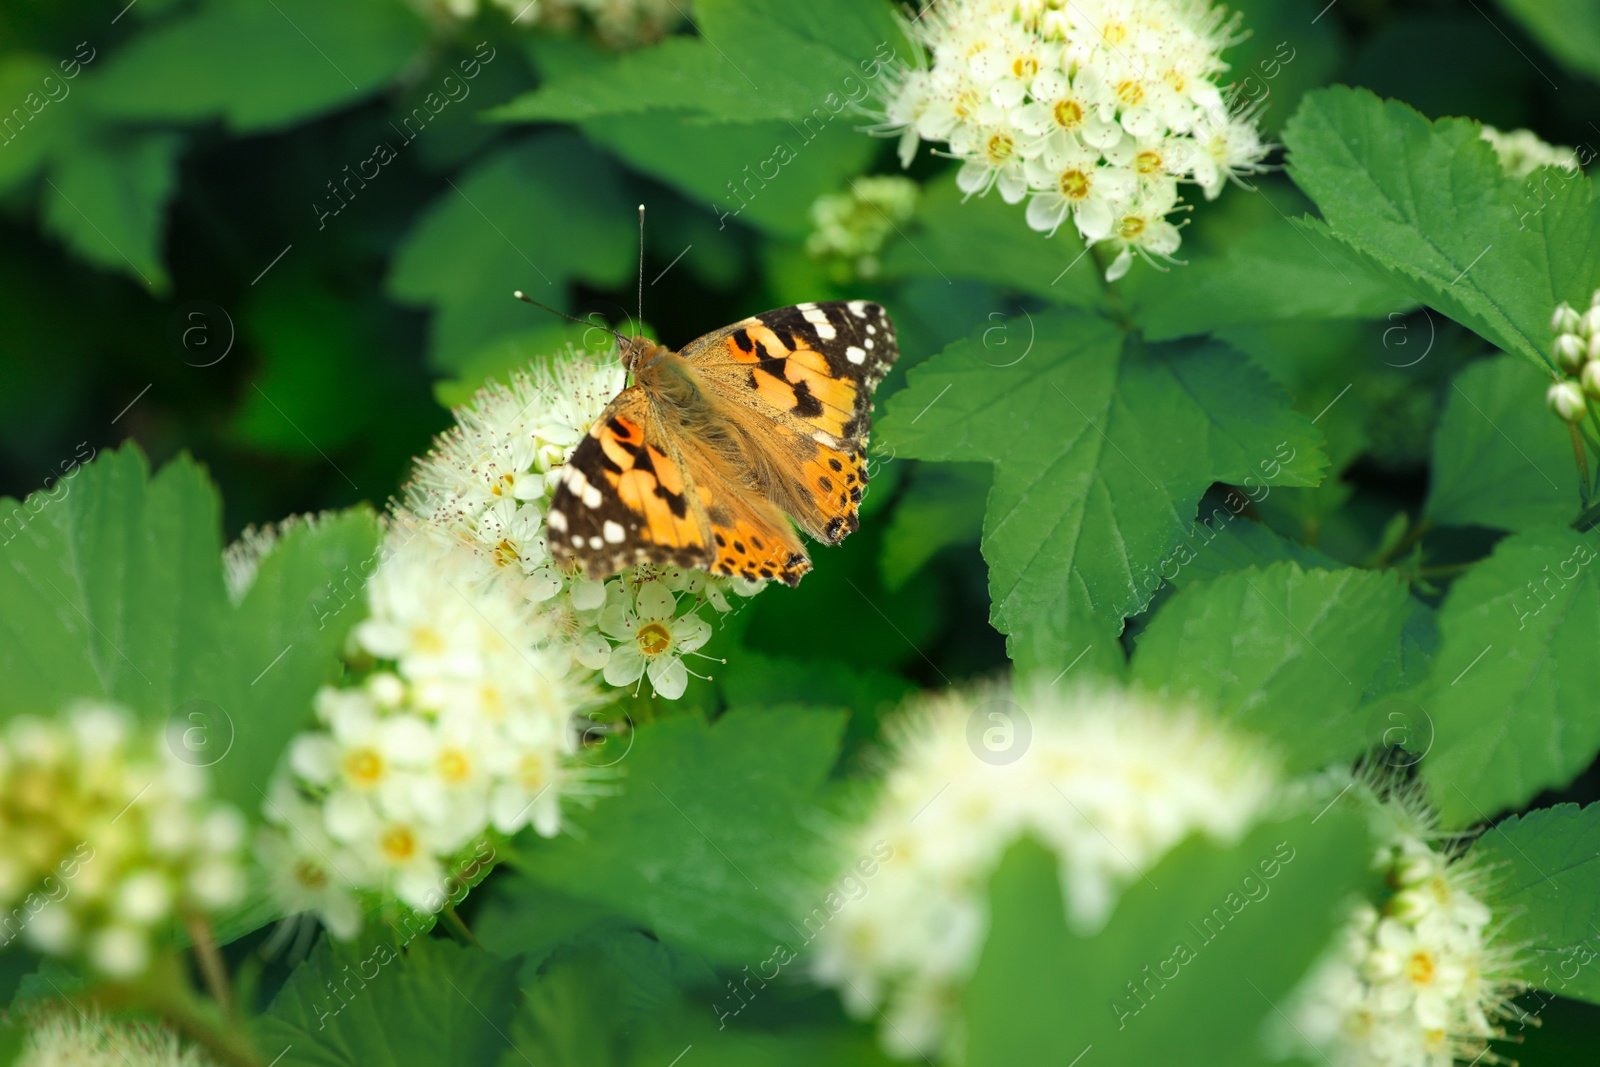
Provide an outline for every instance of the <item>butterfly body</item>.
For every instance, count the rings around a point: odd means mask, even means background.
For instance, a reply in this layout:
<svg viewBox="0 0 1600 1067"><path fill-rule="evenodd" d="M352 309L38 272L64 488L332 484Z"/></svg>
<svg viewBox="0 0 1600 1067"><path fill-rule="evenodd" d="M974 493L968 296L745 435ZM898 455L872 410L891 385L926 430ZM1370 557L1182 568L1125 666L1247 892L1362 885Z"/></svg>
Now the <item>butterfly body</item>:
<svg viewBox="0 0 1600 1067"><path fill-rule="evenodd" d="M601 578L638 562L656 562L756 580L773 578L794 586L811 565L790 521L823 544L836 544L859 525L856 513L867 478L865 454L873 391L898 354L893 325L881 306L863 300L802 304L757 315L698 339L679 353L641 337L622 342L622 356L634 380L607 407L565 465L548 515L550 551L558 563L575 562L590 578Z"/></svg>

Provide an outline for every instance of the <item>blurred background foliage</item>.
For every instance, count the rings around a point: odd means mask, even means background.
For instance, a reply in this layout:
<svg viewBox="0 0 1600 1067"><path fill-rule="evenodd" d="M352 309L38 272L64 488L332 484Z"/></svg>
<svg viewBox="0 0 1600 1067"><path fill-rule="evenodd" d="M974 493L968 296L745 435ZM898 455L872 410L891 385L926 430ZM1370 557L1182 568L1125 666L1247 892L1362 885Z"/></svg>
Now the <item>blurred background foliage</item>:
<svg viewBox="0 0 1600 1067"><path fill-rule="evenodd" d="M890 225L875 272L807 250L817 198L847 194L864 175L900 173L891 142L862 136L859 113L816 118L815 85L847 85L855 60L905 45L885 3L791 5L790 0L700 0L651 48L566 11L553 27L528 5L452 12L404 0L4 0L0 27L0 494L22 498L74 457L135 437L157 464L190 451L222 487L226 536L291 514L386 500L402 486L410 462L481 382L569 342L599 349L610 337L512 301L512 289L599 323L628 324L637 311L635 204L649 205L643 268L645 330L675 345L758 310L806 300L864 296L887 304L898 324L904 353L879 402L902 386L905 370L963 336L1021 351L1025 339L983 333L1022 312L1107 299L1067 232L1045 242L994 198L960 205L946 162L924 153L910 173L924 185L913 215ZM1267 175L1260 192L1199 205L1185 233L1186 266L1165 275L1137 266L1111 307L1157 340L1211 329L1226 294L1226 339L1274 376L1327 436L1331 475L1317 488L1280 488L1255 516L1280 533L1343 562L1370 566L1398 559L1429 494L1430 446L1458 371L1492 351L1474 335L1396 296L1289 226L1312 206L1282 174ZM870 736L875 715L913 689L1003 669L1005 639L989 625L987 573L978 546L989 467L927 464L879 455L863 527L795 591L769 592L730 619L717 647L741 646L712 684L691 689L689 706L783 702L802 687L811 703L852 707L851 737ZM1262 122L1276 136L1306 90L1335 81L1363 85L1435 116L1466 115L1568 146L1600 145L1600 17L1589 0L1241 0L1248 38L1230 53L1238 79L1254 79L1269 103ZM1434 489L1433 563L1481 558L1497 536ZM1528 404L1529 435L1548 431L1549 415ZM662 75L689 60L705 73L692 81ZM603 970L616 962L574 957L565 966ZM1551 1018L1590 1009L1563 1002Z"/></svg>

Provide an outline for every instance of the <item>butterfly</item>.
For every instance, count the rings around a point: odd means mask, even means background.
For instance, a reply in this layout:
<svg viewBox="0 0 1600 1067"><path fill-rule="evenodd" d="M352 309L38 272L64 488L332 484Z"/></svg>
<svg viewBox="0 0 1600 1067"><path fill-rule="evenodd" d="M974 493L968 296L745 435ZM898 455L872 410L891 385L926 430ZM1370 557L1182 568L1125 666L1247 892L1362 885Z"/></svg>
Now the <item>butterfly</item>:
<svg viewBox="0 0 1600 1067"><path fill-rule="evenodd" d="M611 401L563 467L547 517L549 551L558 564L576 563L588 578L601 579L643 561L751 579L777 579L793 587L812 565L790 521L814 539L833 546L859 527L857 512L868 478L865 456L873 392L898 355L894 325L880 304L854 300L804 303L755 315L695 340L679 353L641 337L619 339L622 357L633 381Z"/></svg>

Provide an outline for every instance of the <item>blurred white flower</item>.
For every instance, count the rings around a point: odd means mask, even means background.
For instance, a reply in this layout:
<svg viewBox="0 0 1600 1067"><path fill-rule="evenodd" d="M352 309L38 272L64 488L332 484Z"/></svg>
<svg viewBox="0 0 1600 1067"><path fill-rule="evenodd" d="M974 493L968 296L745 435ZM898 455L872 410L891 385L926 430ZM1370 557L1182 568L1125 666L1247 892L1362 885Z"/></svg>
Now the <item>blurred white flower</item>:
<svg viewBox="0 0 1600 1067"><path fill-rule="evenodd" d="M810 215L813 228L806 241L806 249L811 256L829 263L837 280L842 283L858 278L872 278L880 272L879 255L887 238L899 226L908 222L915 210L919 189L915 182L899 176L869 176L852 180L850 192L820 196L812 205Z"/></svg>
<svg viewBox="0 0 1600 1067"><path fill-rule="evenodd" d="M0 865L0 947L18 938L44 954L84 958L93 968L118 979L142 974L176 916L208 914L236 903L244 892L239 852L244 832L238 812L206 797L206 772L176 759L160 734L137 730L130 715L119 707L85 703L54 720L19 715L0 730L0 836L7 857Z"/></svg>
<svg viewBox="0 0 1600 1067"><path fill-rule="evenodd" d="M1501 167L1509 177L1516 179L1523 178L1544 167L1557 167L1576 174L1580 170L1576 149L1548 144L1530 130L1522 129L1504 132L1486 124L1482 129L1482 139L1493 147Z"/></svg>
<svg viewBox="0 0 1600 1067"><path fill-rule="evenodd" d="M926 51L916 64L889 71L880 132L899 135L901 164L908 166L920 141L942 142L963 164L956 180L965 193L983 195L995 187L1008 204L1029 198L1026 219L1032 228L1051 235L1070 217L1087 244L1115 240L1119 253L1107 274L1112 281L1127 271L1135 251L1160 268L1157 259L1171 261L1180 243L1177 228L1163 220L1178 204L1178 182L1194 182L1209 200L1219 195L1223 182L1258 172L1272 146L1260 140L1256 109L1230 112L1217 81L1228 68L1220 53L1238 39L1238 18L1204 0L943 0L908 23L911 35Z"/></svg>
<svg viewBox="0 0 1600 1067"><path fill-rule="evenodd" d="M1062 694L1044 687L1012 697L997 686L921 697L894 728L895 750L877 806L854 838L857 853L880 841L893 850L866 895L842 908L817 936L814 972L822 982L836 986L854 1015L887 1019L879 1037L892 1055L930 1055L953 1037L946 1028L987 933L987 882L1006 848L1029 833L1058 855L1068 922L1087 933L1108 921L1120 892L1192 832L1226 843L1239 839L1263 813L1277 782L1276 764L1262 749L1191 710L1160 705L1132 692L1083 690Z"/></svg>
<svg viewBox="0 0 1600 1067"><path fill-rule="evenodd" d="M192 1046L185 1045L170 1031L146 1022L136 1022L102 1016L96 1009L88 1012L53 1011L29 1018L22 1047L14 1067L211 1067L214 1061Z"/></svg>

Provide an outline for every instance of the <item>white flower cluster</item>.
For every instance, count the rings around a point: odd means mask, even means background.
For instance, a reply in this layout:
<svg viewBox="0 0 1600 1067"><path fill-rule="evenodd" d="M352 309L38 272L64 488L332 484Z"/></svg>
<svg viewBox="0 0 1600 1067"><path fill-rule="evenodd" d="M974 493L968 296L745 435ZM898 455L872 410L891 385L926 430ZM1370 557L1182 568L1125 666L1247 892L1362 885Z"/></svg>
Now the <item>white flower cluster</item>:
<svg viewBox="0 0 1600 1067"><path fill-rule="evenodd" d="M1530 130L1501 131L1491 126L1483 125L1481 137L1494 148L1502 169L1512 179L1523 178L1544 167L1552 166L1575 172L1580 168L1576 149L1548 144Z"/></svg>
<svg viewBox="0 0 1600 1067"><path fill-rule="evenodd" d="M149 966L153 943L175 918L214 911L236 904L245 889L240 853L246 827L237 810L207 798L205 771L177 759L158 736L139 731L125 709L86 703L53 720L21 715L8 721L0 740L0 947L18 939L45 954L83 958L98 971L119 979L137 976Z"/></svg>
<svg viewBox="0 0 1600 1067"><path fill-rule="evenodd" d="M1136 251L1155 266L1157 258L1171 261L1180 244L1178 229L1166 219L1178 205L1178 182L1194 182L1210 200L1219 194L1225 179L1258 172L1270 146L1260 139L1253 110L1231 113L1216 79L1227 69L1219 54L1236 39L1237 22L1207 0L943 0L910 25L931 58L929 66L903 69L893 78L881 132L901 133L900 158L908 166L920 139L944 143L963 164L957 179L963 192L983 194L996 187L1007 204L1027 200L1026 219L1033 229L1050 234L1070 218L1087 243L1109 242L1118 252L1107 270L1108 281L1125 275Z"/></svg>
<svg viewBox="0 0 1600 1067"><path fill-rule="evenodd" d="M1558 305L1552 316L1552 329L1554 334L1553 363L1562 376L1547 390L1547 405L1564 421L1575 423L1583 419L1589 410L1589 399L1600 400L1600 289L1592 295L1590 308L1582 314L1565 302Z"/></svg>
<svg viewBox="0 0 1600 1067"><path fill-rule="evenodd" d="M603 703L600 681L636 690L647 676L657 695L674 700L685 692L689 671L683 661L711 637L704 606L727 612L732 582L697 572L641 565L607 581L590 581L556 568L545 547L545 516L561 466L625 380L617 361L600 363L570 351L480 392L422 460L389 527L366 593L370 614L352 632L349 681L318 693L318 728L298 738L265 814L273 825L259 847L286 910L316 912L336 936L351 937L360 928L363 903L393 897L418 911L437 912L444 905L453 870L487 834L513 835L528 825L546 837L560 832L563 803L592 791L594 771L575 759L582 739L605 731L586 715Z"/></svg>
<svg viewBox="0 0 1600 1067"><path fill-rule="evenodd" d="M856 278L869 279L876 276L880 269L879 254L890 233L910 219L915 209L919 191L915 182L898 176L869 176L853 180L851 192L823 195L813 203L810 212L813 229L806 241L807 252L815 258L831 262L836 282L844 283Z"/></svg>
<svg viewBox="0 0 1600 1067"><path fill-rule="evenodd" d="M658 696L676 700L686 689L689 672L682 659L704 646L712 631L701 613L707 605L722 613L730 610L729 591L749 596L763 585L672 568L641 565L604 583L562 573L553 565L545 545L545 518L563 463L626 381L615 353L598 360L571 351L513 376L509 385L490 384L456 414L458 425L440 437L418 467L404 498L405 511L472 548L520 598L537 605L583 666L601 671L613 686L635 686L646 676Z"/></svg>
<svg viewBox="0 0 1600 1067"><path fill-rule="evenodd" d="M170 1030L149 1023L108 1018L94 1011L88 1013L54 1011L29 1020L29 1028L14 1067L210 1067L214 1062L194 1047L183 1044Z"/></svg>
<svg viewBox="0 0 1600 1067"><path fill-rule="evenodd" d="M1160 707L1132 693L1084 690L1064 697L1044 688L1012 700L993 688L924 698L898 725L896 752L878 805L853 842L856 855L882 840L893 851L866 896L845 906L821 933L814 966L818 980L837 987L848 1009L862 1018L882 1013L881 1041L890 1053L904 1058L931 1056L960 1037L947 1032L948 1020L959 1015L957 994L975 965L988 928L986 885L1005 850L1026 832L1057 854L1070 924L1086 933L1104 925L1120 892L1192 832L1227 843L1238 839L1262 813L1277 780L1275 763L1253 744L1188 710Z"/></svg>
<svg viewBox="0 0 1600 1067"><path fill-rule="evenodd" d="M1366 793L1380 847L1375 861L1393 892L1380 911L1363 901L1347 924L1339 945L1303 985L1292 1013L1294 1036L1314 1044L1335 1067L1449 1067L1456 1062L1484 1062L1488 1039L1502 1035L1498 1020L1511 1016L1509 1001L1523 986L1513 979L1515 952L1497 939L1498 927L1481 894L1487 871L1438 849L1426 809L1417 793L1407 790L1381 803Z"/></svg>
<svg viewBox="0 0 1600 1067"><path fill-rule="evenodd" d="M518 27L538 26L567 33L591 26L597 39L607 47L620 50L636 48L655 43L687 19L692 0L535 0L489 0L490 5L501 10ZM427 13L437 13L460 19L475 18L480 8L480 0L412 0Z"/></svg>

